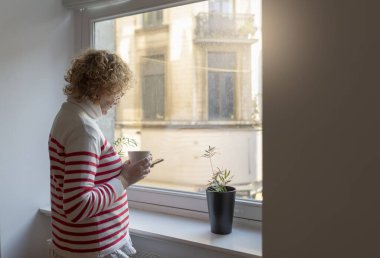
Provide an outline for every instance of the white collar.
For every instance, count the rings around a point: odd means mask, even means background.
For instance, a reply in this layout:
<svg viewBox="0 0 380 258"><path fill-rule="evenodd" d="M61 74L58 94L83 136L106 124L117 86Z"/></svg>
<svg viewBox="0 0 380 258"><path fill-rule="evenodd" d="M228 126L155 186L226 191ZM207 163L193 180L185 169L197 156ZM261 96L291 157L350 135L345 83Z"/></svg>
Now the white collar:
<svg viewBox="0 0 380 258"><path fill-rule="evenodd" d="M83 101L78 101L72 98L68 98L67 101L76 105L77 105L83 109L87 115L94 119L99 119L102 115L102 113L101 108L99 104L95 104L91 101L87 99L81 100Z"/></svg>

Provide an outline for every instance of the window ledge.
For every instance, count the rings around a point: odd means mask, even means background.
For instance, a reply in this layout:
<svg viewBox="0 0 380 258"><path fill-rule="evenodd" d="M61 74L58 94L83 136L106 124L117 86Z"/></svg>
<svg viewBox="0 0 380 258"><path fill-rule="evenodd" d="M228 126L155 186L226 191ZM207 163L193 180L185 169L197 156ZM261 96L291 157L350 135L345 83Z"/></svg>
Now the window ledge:
<svg viewBox="0 0 380 258"><path fill-rule="evenodd" d="M130 211L131 216L130 227L131 234L167 240L186 244L197 247L204 248L232 255L232 257L238 256L249 257L262 257L262 241L261 226L250 226L234 224L232 233L227 235L219 235L211 233L208 220L197 219L151 211L136 209L131 208ZM48 216L51 214L50 207L40 208L40 212Z"/></svg>
<svg viewBox="0 0 380 258"><path fill-rule="evenodd" d="M241 120L219 121L208 120L206 121L187 121L161 120L157 121L151 120L138 121L134 120L135 121L116 121L115 124L118 127L163 127L176 129L181 128L189 128L204 129L225 127L233 127L251 129L254 127L254 129L258 129L259 132L262 129L257 126L253 126L252 121Z"/></svg>

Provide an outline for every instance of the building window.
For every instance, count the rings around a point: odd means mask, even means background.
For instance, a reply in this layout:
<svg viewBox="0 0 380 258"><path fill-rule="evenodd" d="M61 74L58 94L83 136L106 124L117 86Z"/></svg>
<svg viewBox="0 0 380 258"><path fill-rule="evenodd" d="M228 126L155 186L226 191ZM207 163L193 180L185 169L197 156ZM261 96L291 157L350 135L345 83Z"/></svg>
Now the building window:
<svg viewBox="0 0 380 258"><path fill-rule="evenodd" d="M235 117L234 113L235 91L235 83L236 55L233 53L227 53L209 52L208 55L208 120L233 120Z"/></svg>
<svg viewBox="0 0 380 258"><path fill-rule="evenodd" d="M158 11L143 13L142 17L143 23L143 27L145 28L149 27L153 27L157 26L162 25L163 21L163 12L162 10L158 10Z"/></svg>
<svg viewBox="0 0 380 258"><path fill-rule="evenodd" d="M150 56L143 57L142 65L141 69L142 75L141 83L142 89L142 100L143 120L164 120L165 98L165 61L163 55L154 55Z"/></svg>
<svg viewBox="0 0 380 258"><path fill-rule="evenodd" d="M233 1L231 0L210 0L209 3L209 11L212 12L219 13L228 14L233 12Z"/></svg>

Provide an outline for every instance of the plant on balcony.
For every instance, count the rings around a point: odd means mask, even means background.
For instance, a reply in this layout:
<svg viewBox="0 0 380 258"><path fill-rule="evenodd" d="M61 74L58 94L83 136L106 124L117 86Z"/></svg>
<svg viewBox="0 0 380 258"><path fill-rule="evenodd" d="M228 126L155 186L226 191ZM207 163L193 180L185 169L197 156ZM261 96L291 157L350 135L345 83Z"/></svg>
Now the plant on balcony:
<svg viewBox="0 0 380 258"><path fill-rule="evenodd" d="M248 36L253 37L257 29L254 25L253 20L249 19L244 22L244 23L238 30L239 35L244 36Z"/></svg>
<svg viewBox="0 0 380 258"><path fill-rule="evenodd" d="M209 159L210 164L211 168L212 176L207 186L206 193L209 217L211 226L211 232L218 234L229 234L232 230L232 226L234 210L236 189L233 187L226 185L232 181L232 176L230 170L217 168L215 171L213 166L212 159L216 153L216 148L209 146L205 151L202 157Z"/></svg>

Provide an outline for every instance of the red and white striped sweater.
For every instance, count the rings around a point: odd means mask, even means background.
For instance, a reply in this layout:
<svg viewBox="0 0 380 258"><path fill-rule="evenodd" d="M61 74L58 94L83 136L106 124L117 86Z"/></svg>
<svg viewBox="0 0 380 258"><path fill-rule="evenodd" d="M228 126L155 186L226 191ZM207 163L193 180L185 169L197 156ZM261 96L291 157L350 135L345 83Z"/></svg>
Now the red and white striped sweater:
<svg viewBox="0 0 380 258"><path fill-rule="evenodd" d="M56 252L64 257L103 257L121 248L133 254L135 251L130 240L128 228L129 220L129 212L126 192L117 176L120 174L122 162L111 144L107 141L95 121L102 115L100 106L93 104L89 101L77 102L73 100L67 100L62 106L54 121L49 138L49 152L51 168L51 198L52 220L52 237L53 247Z"/></svg>

